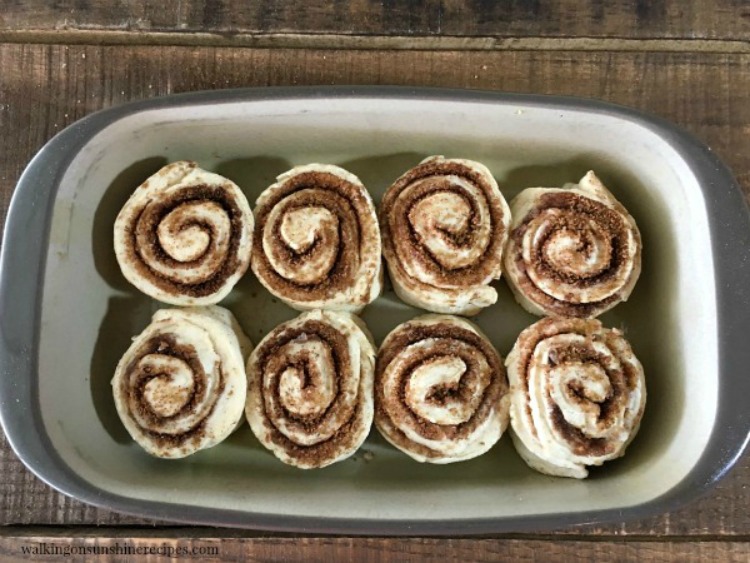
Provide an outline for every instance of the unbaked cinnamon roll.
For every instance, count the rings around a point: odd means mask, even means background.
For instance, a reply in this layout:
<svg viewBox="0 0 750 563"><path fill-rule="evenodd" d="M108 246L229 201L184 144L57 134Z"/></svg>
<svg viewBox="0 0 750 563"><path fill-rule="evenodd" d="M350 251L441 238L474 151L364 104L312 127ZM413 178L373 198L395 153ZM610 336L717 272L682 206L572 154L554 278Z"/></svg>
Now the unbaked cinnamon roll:
<svg viewBox="0 0 750 563"><path fill-rule="evenodd" d="M306 310L321 308L354 312L358 312L377 297L382 290L381 245L376 214L370 195L356 176L337 166L311 164L296 167L278 177L277 182L265 190L257 200L255 211L257 221L251 266L261 283L274 295L295 309Z"/></svg>
<svg viewBox="0 0 750 563"><path fill-rule="evenodd" d="M561 188L530 188L523 191L511 203L513 222L504 260L506 277L518 302L532 314L565 317L594 318L628 298L640 274L641 266L641 236L633 218L604 186L591 170L578 184L570 184Z"/></svg>
<svg viewBox="0 0 750 563"><path fill-rule="evenodd" d="M350 313L314 310L280 325L264 338L251 355L247 365L248 387L246 414L252 430L261 443L283 462L304 469L321 468L349 457L360 447L369 433L373 416L373 377L375 353L370 335L361 320Z"/></svg>
<svg viewBox="0 0 750 563"><path fill-rule="evenodd" d="M545 474L584 479L588 474L587 468L621 456L637 432L645 405L646 393L643 368L619 329L605 329L598 320L544 318L522 332L506 361L511 388L511 432L516 449L529 466Z"/></svg>
<svg viewBox="0 0 750 563"><path fill-rule="evenodd" d="M407 303L433 312L468 315L473 315L497 301L497 291L488 285L493 280L500 278L502 270L502 255L507 236L510 219L509 208L489 170L478 162L433 156L406 172L387 191L379 209L384 255L395 291L400 298Z"/></svg>
<svg viewBox="0 0 750 563"><path fill-rule="evenodd" d="M117 260L126 279L144 293L162 302L183 306L208 305L217 303L227 295L248 268L252 241L253 217L245 196L234 183L223 177L200 169L195 162L178 161L164 167L138 187L118 215L114 228L114 243Z"/></svg>
<svg viewBox="0 0 750 563"><path fill-rule="evenodd" d="M488 451L500 438L508 424L509 408L508 384L501 357L477 327L464 319L446 315L424 315L398 326L385 339L378 352L375 389L375 425L387 441L417 461L443 464L471 459Z"/></svg>
<svg viewBox="0 0 750 563"><path fill-rule="evenodd" d="M252 345L228 310L214 306L202 308L164 309L155 312L151 323L134 341L118 364L112 383L115 405L122 422L135 441L152 455L163 458L181 458L218 444L230 435L242 421L246 393L245 360L251 351Z"/></svg>

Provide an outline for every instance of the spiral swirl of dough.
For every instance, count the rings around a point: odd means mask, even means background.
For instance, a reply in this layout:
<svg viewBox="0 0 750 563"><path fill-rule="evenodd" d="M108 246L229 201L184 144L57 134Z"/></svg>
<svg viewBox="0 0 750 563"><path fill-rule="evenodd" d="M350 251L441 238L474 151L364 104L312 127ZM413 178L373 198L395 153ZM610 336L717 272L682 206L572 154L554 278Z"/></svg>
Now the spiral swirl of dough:
<svg viewBox="0 0 750 563"><path fill-rule="evenodd" d="M506 276L519 303L532 314L565 317L594 318L628 298L639 276L641 267L641 237L635 222L625 209L600 182L593 172L589 172L578 184L559 188L531 188L523 191L511 204L513 222L505 258Z"/></svg>
<svg viewBox="0 0 750 563"><path fill-rule="evenodd" d="M151 455L166 458L181 458L222 442L241 423L246 392L244 362L252 346L229 311L216 306L203 308L163 309L156 312L150 325L136 338L119 363L112 384L117 412L130 435Z"/></svg>
<svg viewBox="0 0 750 563"><path fill-rule="evenodd" d="M499 439L507 426L509 404L508 385L502 359L489 342L472 323L461 318L445 315L424 315L399 326L388 335L379 350L376 371L375 396L376 405L375 424L383 436L393 445L418 461L442 464L472 459L488 451Z"/></svg>
<svg viewBox="0 0 750 563"><path fill-rule="evenodd" d="M477 162L433 156L427 159L401 176L387 191L380 206L380 218L384 255L396 294L407 303L437 313L472 315L497 301L497 291L488 284L502 275L502 255L508 232L510 212L494 178L486 167Z"/></svg>
<svg viewBox="0 0 750 563"><path fill-rule="evenodd" d="M381 249L380 236L375 209L369 194L356 176L336 166L316 164L297 167L279 176L276 183L265 190L258 199L255 210L257 224L251 266L258 279L273 294L297 310L326 309L358 312L378 296L382 288Z"/></svg>
<svg viewBox="0 0 750 563"><path fill-rule="evenodd" d="M550 475L584 478L588 475L587 466L596 465L623 455L626 447L637 432L646 402L645 380L642 367L620 330L604 328L596 319L566 319L544 318L522 332L506 361L512 392L511 416L512 434L518 452L532 468Z"/></svg>
<svg viewBox="0 0 750 563"><path fill-rule="evenodd" d="M304 313L295 319L281 324L265 337L251 355L247 365L248 387L246 414L254 433L261 443L283 462L303 469L320 468L347 458L361 446L370 430L373 416L373 375L375 354L370 336L361 320L350 313L317 310Z"/></svg>
<svg viewBox="0 0 750 563"><path fill-rule="evenodd" d="M195 162L180 161L165 166L136 189L118 215L114 230L116 256L122 272L129 281L147 295L166 303L184 306L216 304L228 294L249 267L253 225L253 216L245 197L236 185L223 177L201 170Z"/></svg>

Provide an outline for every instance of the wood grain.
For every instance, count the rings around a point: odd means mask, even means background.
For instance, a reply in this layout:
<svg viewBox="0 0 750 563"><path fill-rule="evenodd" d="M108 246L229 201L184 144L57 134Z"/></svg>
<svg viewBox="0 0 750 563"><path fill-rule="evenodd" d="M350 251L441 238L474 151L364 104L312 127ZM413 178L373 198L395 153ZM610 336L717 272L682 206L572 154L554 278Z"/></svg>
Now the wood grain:
<svg viewBox="0 0 750 563"><path fill-rule="evenodd" d="M184 91L245 86L324 84L393 84L454 87L592 96L636 107L675 121L708 143L734 170L746 194L750 194L750 107L746 94L750 88L750 56L726 54L520 51L494 52L455 51L358 51L245 49L227 48L67 46L0 44L0 132L0 203L4 217L15 181L35 151L64 126L97 109L138 99ZM750 458L744 457L736 470L708 497L673 514L634 523L564 530L571 536L594 534L604 536L715 538L746 538L750 532L750 490ZM2 441L0 449L0 524L73 525L119 526L150 523L81 504L57 493L30 475ZM536 556L532 549L524 557Z"/></svg>
<svg viewBox="0 0 750 563"><path fill-rule="evenodd" d="M750 38L750 4L741 0L625 0L614 2L603 0L517 0L498 2L482 0L427 0L420 2L409 0L358 0L349 2L320 0L264 0L253 2L237 0L141 0L126 2L119 0L65 0L54 2L44 0L4 1L0 15L0 31L25 30L66 31L137 31L142 33L171 32L186 34L198 31L224 35L261 34L317 34L382 36L527 37L612 37L646 39L717 39L746 40Z"/></svg>
<svg viewBox="0 0 750 563"><path fill-rule="evenodd" d="M93 560L95 555L108 555L119 560L135 560L135 554L150 555L148 561L169 561L169 553L184 558L192 555L197 559L209 561L292 561L303 560L309 563L336 561L396 561L405 562L428 561L518 561L525 562L628 561L647 562L676 561L682 563L697 563L705 561L746 562L750 556L750 544L742 542L711 542L620 541L612 542L590 541L560 541L525 539L395 539L327 538L179 539L157 536L149 538L107 537L86 537L68 538L44 535L29 535L20 537L0 537L0 558L11 560L51 561L61 559L67 553Z"/></svg>

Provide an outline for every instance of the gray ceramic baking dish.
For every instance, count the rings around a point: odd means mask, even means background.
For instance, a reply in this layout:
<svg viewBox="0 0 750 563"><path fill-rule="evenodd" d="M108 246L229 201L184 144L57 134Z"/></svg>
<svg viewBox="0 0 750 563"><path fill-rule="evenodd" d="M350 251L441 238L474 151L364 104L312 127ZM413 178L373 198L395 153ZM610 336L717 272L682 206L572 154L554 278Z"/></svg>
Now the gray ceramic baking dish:
<svg viewBox="0 0 750 563"><path fill-rule="evenodd" d="M50 141L29 164L15 191L5 229L0 276L0 418L11 445L23 462L46 483L84 502L143 517L202 524L319 533L374 534L471 534L534 530L643 517L675 508L702 494L729 470L745 448L749 433L750 359L750 220L742 194L726 167L703 144L666 122L623 108L591 100L459 91L388 88L315 88L307 89L258 89L194 93L149 100L102 111L73 124ZM129 286L119 272L112 250L112 225L117 212L135 186L169 160L191 159L238 182L252 202L273 177L295 164L317 161L339 164L359 175L378 201L390 181L430 153L476 159L489 165L508 199L527 186L556 186L578 179L592 167L638 220L645 242L643 274L630 300L602 317L605 324L624 328L646 370L649 400L641 431L625 457L594 471L586 482L548 477L532 472L516 455L507 436L490 453L475 460L448 466L421 465L389 447L374 431L356 457L322 470L305 472L281 465L255 441L246 425L223 444L180 461L152 459L131 442L115 415L109 384L116 361L158 306ZM249 274L226 301L254 340L295 312L274 301ZM517 307L503 281L498 282L500 301L477 318L502 355L509 351L517 334L535 319ZM379 340L398 323L419 314L388 293L365 311L364 318Z"/></svg>

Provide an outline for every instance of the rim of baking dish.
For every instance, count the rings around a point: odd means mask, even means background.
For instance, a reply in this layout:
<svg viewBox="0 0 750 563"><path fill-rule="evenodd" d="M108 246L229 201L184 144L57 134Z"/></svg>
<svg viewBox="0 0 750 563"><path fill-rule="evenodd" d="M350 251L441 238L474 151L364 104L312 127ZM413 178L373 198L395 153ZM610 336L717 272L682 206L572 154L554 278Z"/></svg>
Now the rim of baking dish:
<svg viewBox="0 0 750 563"><path fill-rule="evenodd" d="M0 251L0 420L13 451L36 476L58 491L89 504L140 517L186 523L305 533L388 535L472 535L505 532L520 532L637 519L669 511L692 501L712 488L734 465L747 446L750 435L750 411L745 404L750 392L750 378L746 372L750 362L750 348L745 341L750 331L750 214L744 196L729 170L707 146L670 122L629 108L597 100L563 96L446 89L381 86L361 87L330 86L316 87L249 88L185 93L139 101L95 112L59 132L33 158L21 176L11 200ZM135 499L102 490L76 474L58 455L44 428L39 407L38 360L43 285L52 210L60 180L78 151L107 125L141 111L192 105L254 101L337 98L422 99L462 102L516 103L545 108L578 110L620 117L645 127L666 141L688 164L698 180L706 200L714 264L717 310L719 381L717 413L710 439L698 462L679 483L655 499L634 506L590 511L507 517L446 520L350 519L268 514Z"/></svg>

